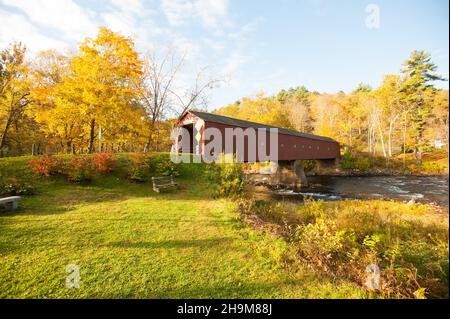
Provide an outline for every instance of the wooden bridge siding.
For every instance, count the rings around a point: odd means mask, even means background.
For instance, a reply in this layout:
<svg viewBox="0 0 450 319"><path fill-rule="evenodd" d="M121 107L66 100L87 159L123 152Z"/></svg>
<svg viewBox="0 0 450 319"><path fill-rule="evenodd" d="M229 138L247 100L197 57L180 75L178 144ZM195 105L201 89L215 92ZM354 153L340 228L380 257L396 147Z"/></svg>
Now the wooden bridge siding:
<svg viewBox="0 0 450 319"><path fill-rule="evenodd" d="M216 128L221 132L222 140L222 151L225 152L225 129L228 128L236 128L236 126L232 126L220 123L210 122L205 122L205 129L208 128ZM248 148L248 140L246 137L244 140L244 161L247 162L249 161ZM270 136L270 132L266 131L266 154L269 154L270 148L269 142ZM236 138L234 138L233 145L233 153L236 153L237 149L236 144ZM256 151L256 161L261 161L258 157L258 153ZM259 143L258 139L258 135L256 131L256 139L257 143ZM205 144L209 141L204 141ZM244 130L247 128L243 128Z"/></svg>
<svg viewBox="0 0 450 319"><path fill-rule="evenodd" d="M331 159L335 159L340 157L340 148L339 143L330 141L325 141L290 135L283 134L279 134L279 160L308 160Z"/></svg>
<svg viewBox="0 0 450 319"><path fill-rule="evenodd" d="M284 134L278 134L278 160L287 160L328 159L340 158L340 145L336 142L331 142L290 135ZM225 146L225 128L230 127L235 128L235 127L219 123L209 122L205 122L205 128L212 127L217 128L222 134L222 145ZM244 139L244 160L248 162L247 139ZM270 149L269 140L270 132L266 132L266 155ZM233 152L236 152L236 148L234 144ZM258 137L257 137L257 141L259 144Z"/></svg>

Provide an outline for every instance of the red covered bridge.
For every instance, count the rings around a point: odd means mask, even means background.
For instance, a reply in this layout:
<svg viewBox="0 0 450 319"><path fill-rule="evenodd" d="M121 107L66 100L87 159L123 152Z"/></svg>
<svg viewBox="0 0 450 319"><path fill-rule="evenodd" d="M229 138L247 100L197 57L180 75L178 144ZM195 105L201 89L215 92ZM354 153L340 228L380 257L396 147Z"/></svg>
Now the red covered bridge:
<svg viewBox="0 0 450 319"><path fill-rule="evenodd" d="M204 112L194 111L187 111L180 119L177 126L184 128L188 135L182 138L182 144L188 142L188 144L181 146L183 153L190 153L198 155L205 155L208 150L206 146L212 139L205 133L205 129L214 128L216 132L220 132L220 138L222 138L220 153L232 153L245 162L255 162L268 160L267 158L260 158L258 154L254 157L249 155L249 141L248 136L242 135L243 145L242 149L236 149L236 142L237 136L233 136L233 141L231 149L225 146L226 132L226 128L239 129L243 130L250 128L261 131L267 136L256 134L256 145L253 147L262 147L265 153L271 156L270 160L275 161L280 165L287 166L292 166L293 170L298 178L298 184L307 185L306 177L301 162L303 160L317 160L323 164L328 165L334 165L340 157L340 146L338 142L330 138L267 125ZM271 152L271 144L263 141L269 141L271 134L275 134L270 130L275 128L277 133L276 152Z"/></svg>
<svg viewBox="0 0 450 319"><path fill-rule="evenodd" d="M205 145L209 140L205 138L204 131L208 128L215 128L219 130L223 139L225 138L225 128L240 128L244 129L249 128L260 129L264 129L269 138L270 129L277 129L278 135L278 152L276 155L279 161L304 160L332 160L340 158L340 146L338 142L330 138L326 137L309 134L296 131L233 118L204 112L194 111L189 111L181 117L178 123L178 127L184 127L190 133L189 140L193 141L190 146L189 153L193 153L199 155L204 154ZM249 161L248 154L248 141L245 140L243 157L245 162ZM223 148L222 152L226 154L225 145L225 140L222 141ZM236 153L236 143L233 143L233 153ZM270 151L270 146L267 142L267 150ZM257 157L255 161L260 161ZM258 137L257 135L257 141L259 146Z"/></svg>

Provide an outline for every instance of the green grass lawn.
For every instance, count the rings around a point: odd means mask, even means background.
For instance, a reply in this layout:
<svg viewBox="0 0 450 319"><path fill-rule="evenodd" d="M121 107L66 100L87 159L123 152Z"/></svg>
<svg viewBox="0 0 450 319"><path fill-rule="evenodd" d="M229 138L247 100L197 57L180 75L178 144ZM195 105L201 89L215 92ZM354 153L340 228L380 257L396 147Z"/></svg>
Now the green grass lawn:
<svg viewBox="0 0 450 319"><path fill-rule="evenodd" d="M27 196L21 201L19 211L0 211L0 298L258 298L360 298L366 296L364 290L346 281L333 282L329 279L317 277L305 271L290 272L281 266L281 253L286 246L282 240L271 235L254 231L240 222L232 201L214 199L209 195L207 183L195 175L178 179L183 188L178 191L158 194L152 191L149 184L134 184L113 176L98 179L89 185L75 185L62 180L38 181L37 195ZM79 289L66 289L66 267L69 263L80 266L81 285ZM25 168L12 160L13 169L19 171ZM6 166L0 164L0 170L7 172Z"/></svg>

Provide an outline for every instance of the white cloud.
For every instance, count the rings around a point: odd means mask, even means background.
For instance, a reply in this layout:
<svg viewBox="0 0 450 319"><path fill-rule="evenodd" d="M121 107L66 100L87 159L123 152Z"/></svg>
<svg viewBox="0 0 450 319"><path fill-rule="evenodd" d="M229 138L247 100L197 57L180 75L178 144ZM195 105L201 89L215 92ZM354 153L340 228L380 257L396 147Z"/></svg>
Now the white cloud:
<svg viewBox="0 0 450 319"><path fill-rule="evenodd" d="M130 13L138 15L143 15L145 12L143 4L141 0L110 0L113 5L118 8L121 12L126 13Z"/></svg>
<svg viewBox="0 0 450 319"><path fill-rule="evenodd" d="M226 18L228 6L228 0L198 0L195 2L196 14L200 17L202 21L205 26L210 27L216 28L220 25L226 24L227 22Z"/></svg>
<svg viewBox="0 0 450 319"><path fill-rule="evenodd" d="M97 30L96 24L92 20L94 15L93 13L82 8L72 0L60 0L56 1L48 0L35 0L31 1L23 0L0 0L1 3L8 6L14 7L23 11L31 21L44 27L50 28L63 33L63 36L79 41L85 37L93 35Z"/></svg>
<svg viewBox="0 0 450 319"><path fill-rule="evenodd" d="M25 19L24 16L17 14L12 14L4 10L0 9L0 21L3 21L0 25L0 47L5 47L10 43L14 41L20 41L31 51L35 53L42 50L55 49L62 51L69 47L66 43L40 34L39 30Z"/></svg>
<svg viewBox="0 0 450 319"><path fill-rule="evenodd" d="M232 40L235 40L239 42L243 42L247 41L248 36L256 30L258 26L259 25L264 22L264 18L260 17L255 18L255 19L240 27L237 31L228 33L228 37Z"/></svg>
<svg viewBox="0 0 450 319"><path fill-rule="evenodd" d="M226 26L230 24L229 20L227 19L228 7L228 0L162 0L161 8L170 25L174 26L178 26L182 25L188 21L197 18L199 18L202 25L208 28L216 29L222 26Z"/></svg>
<svg viewBox="0 0 450 319"><path fill-rule="evenodd" d="M192 16L193 12L193 5L191 1L185 0L162 0L161 8L167 20L171 26L179 26L185 23L186 20Z"/></svg>
<svg viewBox="0 0 450 319"><path fill-rule="evenodd" d="M218 52L222 52L226 47L226 42L224 41L217 41L212 39L206 38L202 38L202 41L204 45Z"/></svg>
<svg viewBox="0 0 450 319"><path fill-rule="evenodd" d="M200 50L199 46L187 38L179 35L173 35L171 43L171 46L181 55L188 61L193 61L197 57Z"/></svg>
<svg viewBox="0 0 450 319"><path fill-rule="evenodd" d="M98 14L103 20L102 24L113 31L125 36L130 37L134 40L137 49L141 52L151 51L159 43L158 38L165 37L171 39L172 33L169 29L158 26L152 18L155 13L154 9L149 8L148 6L144 7L143 3L139 0L134 0L130 2L115 0L109 0L113 6L107 8L108 10Z"/></svg>
<svg viewBox="0 0 450 319"><path fill-rule="evenodd" d="M121 12L108 12L100 14L107 27L113 31L118 32L125 35L130 36L136 37L138 34L138 30L135 19L129 15L121 14Z"/></svg>

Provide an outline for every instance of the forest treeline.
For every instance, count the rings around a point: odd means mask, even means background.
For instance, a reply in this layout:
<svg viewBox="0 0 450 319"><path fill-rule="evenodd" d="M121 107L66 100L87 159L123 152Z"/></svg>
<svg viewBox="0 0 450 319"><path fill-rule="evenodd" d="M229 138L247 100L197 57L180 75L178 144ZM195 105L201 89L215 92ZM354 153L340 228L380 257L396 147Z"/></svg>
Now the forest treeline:
<svg viewBox="0 0 450 319"><path fill-rule="evenodd" d="M181 88L176 85L185 59L173 50L168 49L159 54L153 53L141 54L137 51L132 40L101 26L96 38L87 38L80 45L76 53L63 54L53 50L45 51L33 56L28 55L25 44L14 43L0 51L0 156L7 156L46 153L89 153L101 151L166 151L170 149L170 131L175 119L189 109L205 109L205 97L209 90L220 84L221 80L208 77L204 68L195 76L190 86ZM388 157L401 152L414 152L419 160L423 151L438 146L439 142L448 150L448 90L437 89L434 84L441 79L429 54L423 51L414 51L401 68L399 74L386 75L377 89L361 84L351 93L326 94L308 90L303 86L282 91L272 96L259 95L243 98L233 104L220 108L216 112L225 115L332 137L338 140L345 149Z"/></svg>

